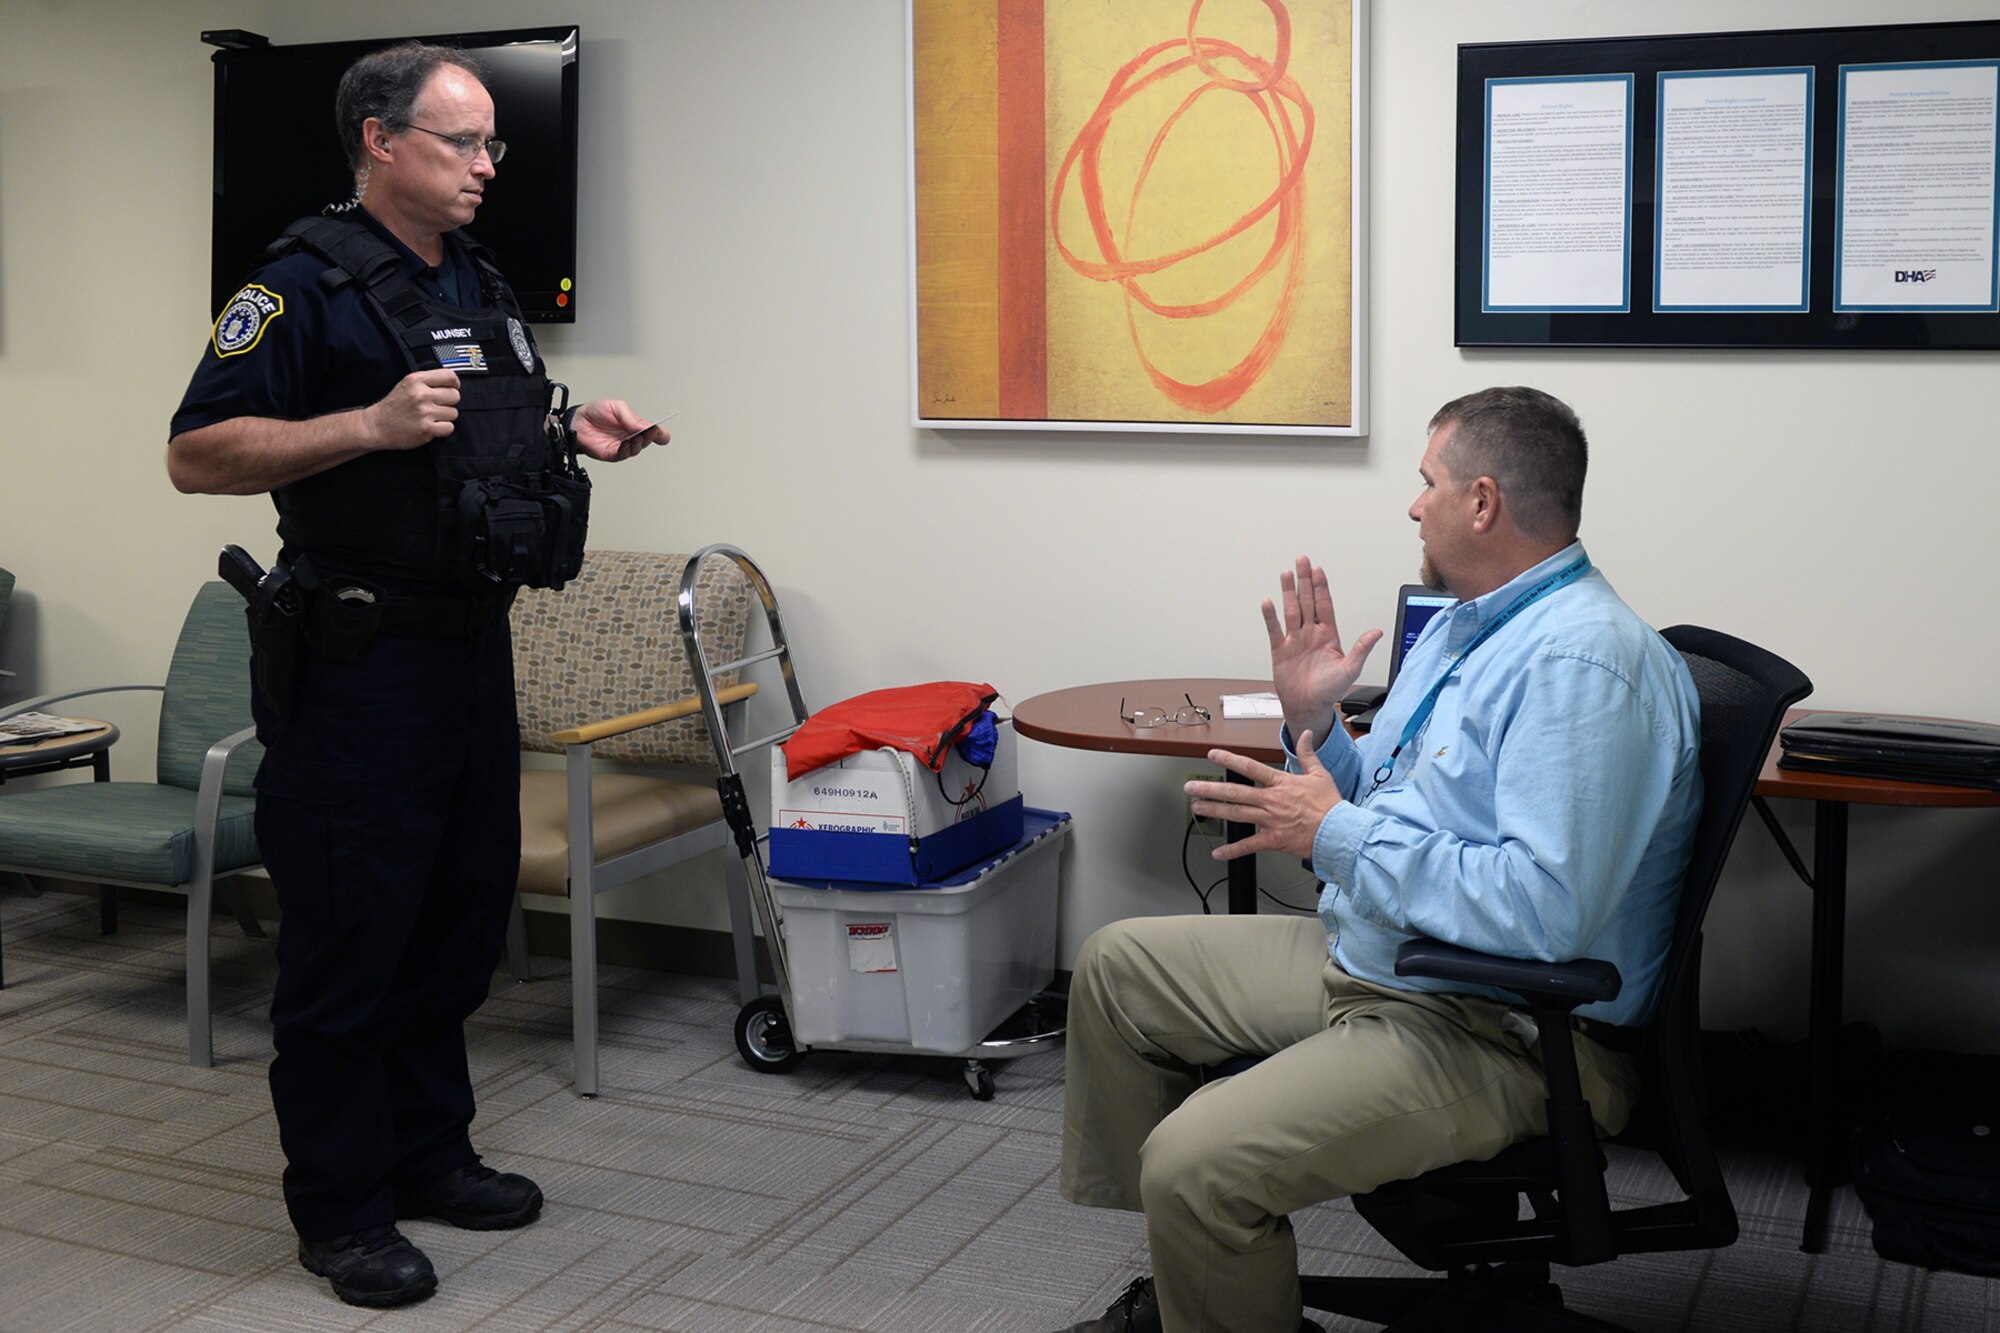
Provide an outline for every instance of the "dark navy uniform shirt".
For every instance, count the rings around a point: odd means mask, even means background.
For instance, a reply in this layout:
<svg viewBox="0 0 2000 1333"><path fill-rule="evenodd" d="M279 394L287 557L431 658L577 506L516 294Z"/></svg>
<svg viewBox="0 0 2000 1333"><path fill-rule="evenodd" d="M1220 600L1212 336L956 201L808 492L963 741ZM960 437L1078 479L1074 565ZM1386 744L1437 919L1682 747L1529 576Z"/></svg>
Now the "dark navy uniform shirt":
<svg viewBox="0 0 2000 1333"><path fill-rule="evenodd" d="M257 271L226 307L169 429L173 435L242 416L297 420L372 404L386 395L407 372L405 361L371 313L358 284L350 282L329 293L317 280L329 266L316 256L297 251ZM478 272L456 233L445 235L445 260L433 269L362 208L352 215L396 248L405 261L401 271L450 304L471 310L483 304Z"/></svg>
<svg viewBox="0 0 2000 1333"><path fill-rule="evenodd" d="M258 270L226 305L170 427L170 436L242 416L298 420L371 405L387 395L409 371L403 354L374 317L359 283L348 282L330 291L318 281L329 265L315 255L296 251ZM302 488L367 489L386 521L434 524L435 475L429 448L372 452L293 484ZM443 264L432 268L361 208L352 215L397 249L403 260L401 271L433 295L460 309L476 309L485 303L479 271L456 232L446 234ZM337 572L379 578L395 574L392 569L356 566Z"/></svg>

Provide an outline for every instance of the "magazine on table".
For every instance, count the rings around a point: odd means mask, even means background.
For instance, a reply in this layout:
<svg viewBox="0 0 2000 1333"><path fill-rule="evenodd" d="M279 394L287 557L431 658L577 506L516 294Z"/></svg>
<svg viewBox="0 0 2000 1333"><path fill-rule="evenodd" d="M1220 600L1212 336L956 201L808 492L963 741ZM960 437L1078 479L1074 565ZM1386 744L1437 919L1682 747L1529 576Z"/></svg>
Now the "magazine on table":
<svg viewBox="0 0 2000 1333"><path fill-rule="evenodd" d="M31 744L65 736L84 733L102 729L102 723L36 712L26 712L0 719L0 745L14 745Z"/></svg>

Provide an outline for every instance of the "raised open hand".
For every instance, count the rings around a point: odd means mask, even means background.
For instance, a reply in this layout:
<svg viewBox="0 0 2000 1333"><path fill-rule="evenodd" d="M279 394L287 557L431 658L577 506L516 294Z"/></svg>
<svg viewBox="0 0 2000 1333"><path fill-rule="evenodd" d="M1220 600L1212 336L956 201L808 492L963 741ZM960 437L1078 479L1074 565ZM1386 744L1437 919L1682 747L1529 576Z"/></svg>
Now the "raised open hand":
<svg viewBox="0 0 2000 1333"><path fill-rule="evenodd" d="M1335 723L1339 701L1354 685L1371 650L1381 638L1381 630L1364 631L1349 650L1343 647L1324 570L1300 555L1295 570L1281 573L1282 610L1267 598L1261 605L1271 645L1273 686L1284 709L1288 728L1295 739L1308 732L1324 737Z"/></svg>

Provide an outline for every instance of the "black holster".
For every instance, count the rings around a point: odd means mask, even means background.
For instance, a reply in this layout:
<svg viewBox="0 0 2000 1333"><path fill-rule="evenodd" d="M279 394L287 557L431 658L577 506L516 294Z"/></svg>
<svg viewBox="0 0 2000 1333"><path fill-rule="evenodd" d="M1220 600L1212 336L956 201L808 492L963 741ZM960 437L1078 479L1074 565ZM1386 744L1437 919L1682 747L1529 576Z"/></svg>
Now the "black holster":
<svg viewBox="0 0 2000 1333"><path fill-rule="evenodd" d="M255 684L259 698L269 712L282 719L289 719L293 712L303 633L297 617L261 624L252 615L250 633Z"/></svg>
<svg viewBox="0 0 2000 1333"><path fill-rule="evenodd" d="M264 579L246 605L255 687L264 707L281 720L292 717L305 643L304 599L283 562L274 565L269 578Z"/></svg>

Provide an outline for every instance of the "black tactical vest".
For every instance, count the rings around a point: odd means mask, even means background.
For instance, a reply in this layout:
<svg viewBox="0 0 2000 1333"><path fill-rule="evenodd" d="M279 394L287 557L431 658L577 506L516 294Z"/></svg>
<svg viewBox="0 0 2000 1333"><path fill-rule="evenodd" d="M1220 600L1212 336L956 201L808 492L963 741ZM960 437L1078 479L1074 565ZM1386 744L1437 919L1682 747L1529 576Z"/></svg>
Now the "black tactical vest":
<svg viewBox="0 0 2000 1333"><path fill-rule="evenodd" d="M332 265L319 280L329 291L354 282L410 371L444 368L459 374L460 397L454 431L417 451L429 455L436 485L425 495L370 482L378 474L361 469L356 483L334 484L336 470L274 492L285 548L309 552L332 568L386 569L401 577L470 591L519 586L561 588L580 568L588 516L589 485L570 448L557 447L548 428L552 388L512 293L484 248L466 240L485 292L481 309L465 310L446 305L400 272L404 256L357 220L314 217L294 222L272 249L273 256L301 249Z"/></svg>

